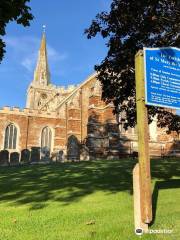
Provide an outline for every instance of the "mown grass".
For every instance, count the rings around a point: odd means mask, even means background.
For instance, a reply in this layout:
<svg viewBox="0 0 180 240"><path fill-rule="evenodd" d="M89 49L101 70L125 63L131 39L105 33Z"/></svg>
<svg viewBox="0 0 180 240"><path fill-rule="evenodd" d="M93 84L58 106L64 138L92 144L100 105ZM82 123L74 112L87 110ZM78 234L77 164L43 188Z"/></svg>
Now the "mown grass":
<svg viewBox="0 0 180 240"><path fill-rule="evenodd" d="M22 240L26 239L31 240L76 240L87 239L106 240L104 239L115 240L138 239L139 237L134 234L133 215L132 176L132 171L135 161L131 159L122 159L115 161L110 161L106 160L88 162L68 163L45 165L24 166L3 168L0 169L0 239L5 240ZM142 236L141 239L180 239L180 160L176 159L151 160L153 200L154 222L149 229L168 229L173 230L172 234L147 234Z"/></svg>

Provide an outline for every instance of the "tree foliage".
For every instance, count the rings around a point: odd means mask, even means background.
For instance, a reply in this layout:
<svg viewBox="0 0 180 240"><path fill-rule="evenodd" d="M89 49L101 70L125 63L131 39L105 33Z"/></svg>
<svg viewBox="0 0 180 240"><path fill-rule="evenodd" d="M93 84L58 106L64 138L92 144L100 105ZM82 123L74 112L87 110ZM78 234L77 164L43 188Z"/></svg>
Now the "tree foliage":
<svg viewBox="0 0 180 240"><path fill-rule="evenodd" d="M0 36L3 36L6 34L6 27L8 23L12 21L16 21L17 24L20 24L26 27L30 25L30 20L34 19L33 18L32 14L30 12L31 9L28 5L27 7L27 2L30 2L30 0L0 0ZM3 37L0 37L0 62L2 61L5 51L5 43L2 38Z"/></svg>
<svg viewBox="0 0 180 240"><path fill-rule="evenodd" d="M135 80L134 57L138 50L143 49L143 47L162 47L173 46L180 47L180 0L112 0L110 12L100 12L92 22L90 27L84 31L89 39L99 34L104 38L107 39L107 44L108 50L107 55L100 65L96 65L95 69L98 73L98 79L101 81L103 90L102 97L106 102L113 101L115 108L115 113L126 112L126 122L125 127L134 127L136 123L136 112L135 89ZM168 127L169 131L176 131L180 134L180 116L176 115L171 111L158 107L152 107L148 106L149 124L155 115L157 115L158 121L158 125L161 127Z"/></svg>

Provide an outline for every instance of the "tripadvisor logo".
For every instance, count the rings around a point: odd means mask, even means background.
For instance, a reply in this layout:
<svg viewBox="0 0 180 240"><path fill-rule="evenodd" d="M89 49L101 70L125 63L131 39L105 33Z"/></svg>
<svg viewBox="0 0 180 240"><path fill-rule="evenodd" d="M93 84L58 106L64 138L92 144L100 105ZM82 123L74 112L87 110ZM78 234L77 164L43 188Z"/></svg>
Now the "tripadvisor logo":
<svg viewBox="0 0 180 240"><path fill-rule="evenodd" d="M147 233L145 230L145 233L152 234L172 234L173 230L169 229L149 229L151 230L147 230ZM135 234L140 236L141 235L144 233L143 229L139 227L140 228L136 228L135 230Z"/></svg>
<svg viewBox="0 0 180 240"><path fill-rule="evenodd" d="M142 228L139 228L135 229L135 234L138 235L142 235L143 233L143 229Z"/></svg>

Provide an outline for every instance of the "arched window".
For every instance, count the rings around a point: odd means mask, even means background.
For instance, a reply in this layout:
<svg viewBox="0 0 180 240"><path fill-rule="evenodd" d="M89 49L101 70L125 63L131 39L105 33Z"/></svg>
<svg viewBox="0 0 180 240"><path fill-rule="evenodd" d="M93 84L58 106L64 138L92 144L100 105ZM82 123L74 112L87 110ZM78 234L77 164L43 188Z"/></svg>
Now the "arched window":
<svg viewBox="0 0 180 240"><path fill-rule="evenodd" d="M52 132L50 128L48 127L44 127L46 128L43 128L41 136L41 148L44 149L48 149L49 151L51 150L52 138Z"/></svg>
<svg viewBox="0 0 180 240"><path fill-rule="evenodd" d="M17 145L17 129L15 125L13 124L9 124L6 128L5 132L5 136L4 147L6 149L16 149Z"/></svg>

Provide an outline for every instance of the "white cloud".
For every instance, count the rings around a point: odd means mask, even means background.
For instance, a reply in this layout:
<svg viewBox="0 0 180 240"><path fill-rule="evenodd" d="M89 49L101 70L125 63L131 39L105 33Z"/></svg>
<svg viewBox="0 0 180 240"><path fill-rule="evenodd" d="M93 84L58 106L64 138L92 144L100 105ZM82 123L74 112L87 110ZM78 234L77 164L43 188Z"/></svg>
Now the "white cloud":
<svg viewBox="0 0 180 240"><path fill-rule="evenodd" d="M34 53L22 59L21 64L22 66L26 68L29 72L32 72L34 70L37 56L37 54L34 54Z"/></svg>
<svg viewBox="0 0 180 240"><path fill-rule="evenodd" d="M21 56L22 53L26 53L34 50L35 47L36 49L40 41L38 38L26 36L20 37L9 36L4 38L5 42L6 42L7 48L12 48L10 49L14 51L13 52L17 54L18 52Z"/></svg>
<svg viewBox="0 0 180 240"><path fill-rule="evenodd" d="M59 54L55 49L48 45L47 46L48 57L50 61L62 61L67 59L68 57L67 53L65 53Z"/></svg>
<svg viewBox="0 0 180 240"><path fill-rule="evenodd" d="M35 68L38 56L38 52L40 45L40 41L42 40L34 37L25 36L23 37L18 37L11 36L3 38L4 39L6 43L8 52L10 50L12 54L11 55L13 59L24 67L27 71L32 73L32 72ZM54 67L55 68L56 63L58 68L58 62L66 60L68 57L67 53L60 53L54 48L48 44L47 47L48 57L48 61L51 65L52 62Z"/></svg>

